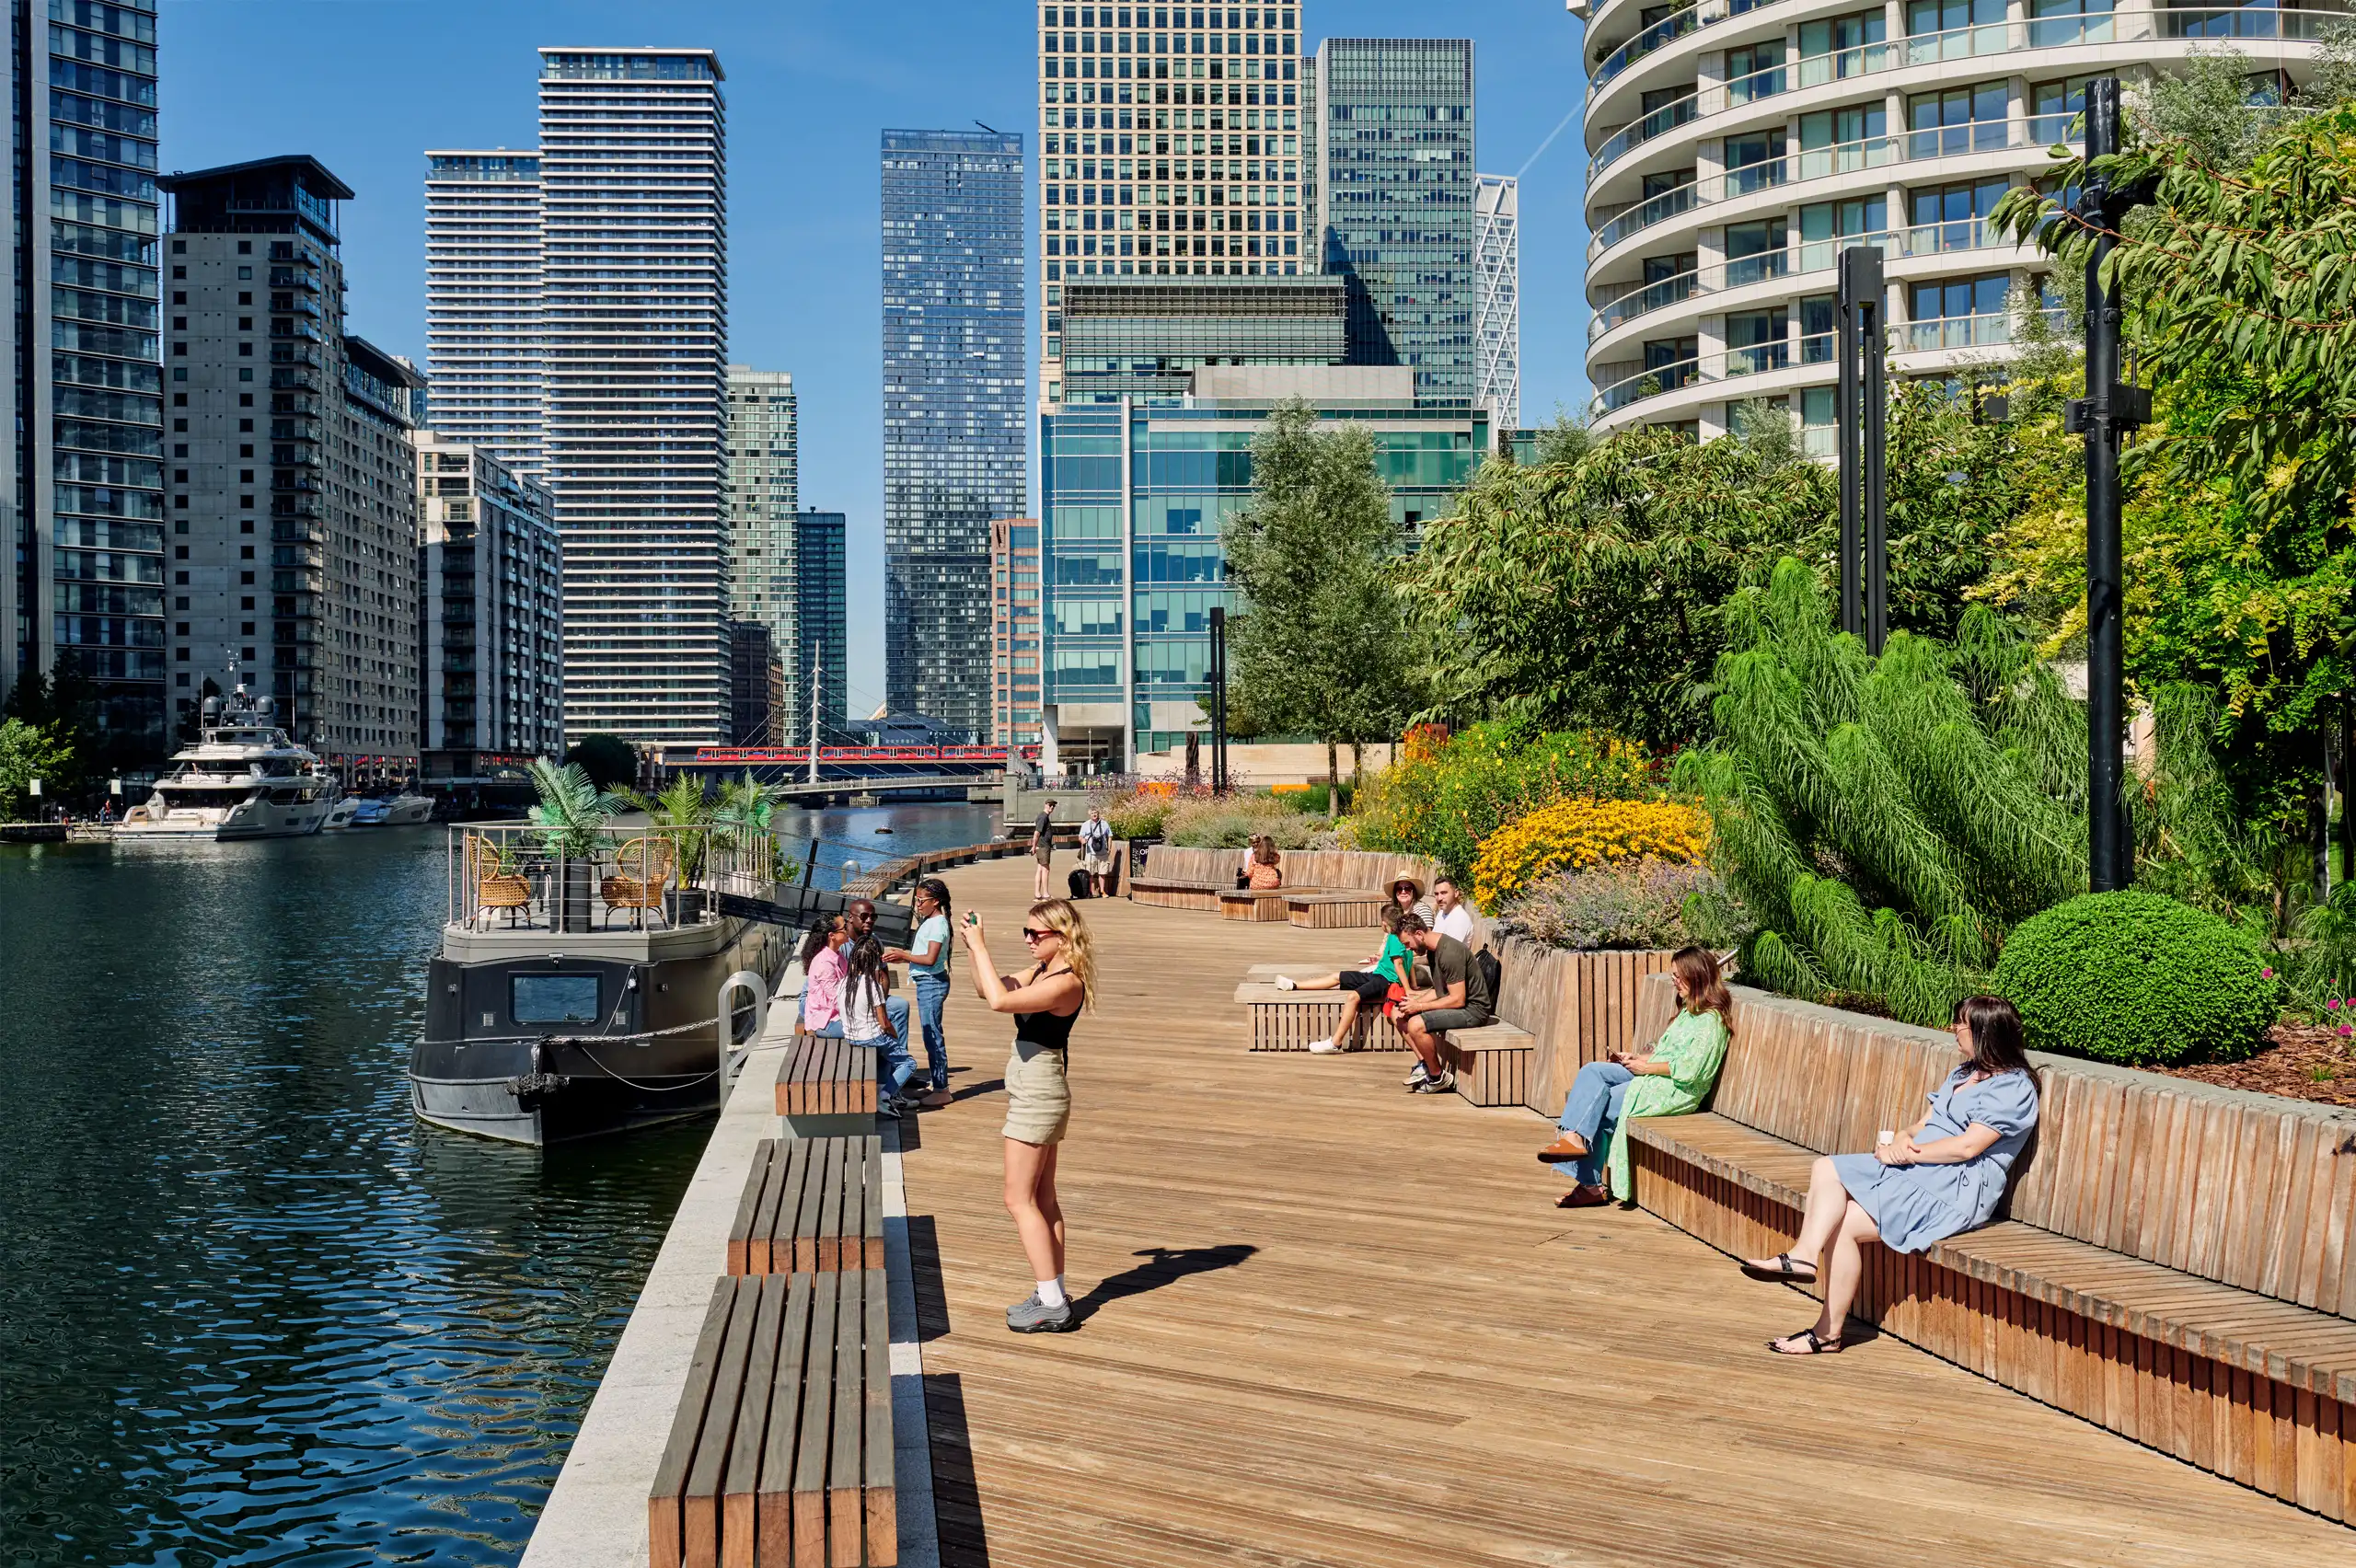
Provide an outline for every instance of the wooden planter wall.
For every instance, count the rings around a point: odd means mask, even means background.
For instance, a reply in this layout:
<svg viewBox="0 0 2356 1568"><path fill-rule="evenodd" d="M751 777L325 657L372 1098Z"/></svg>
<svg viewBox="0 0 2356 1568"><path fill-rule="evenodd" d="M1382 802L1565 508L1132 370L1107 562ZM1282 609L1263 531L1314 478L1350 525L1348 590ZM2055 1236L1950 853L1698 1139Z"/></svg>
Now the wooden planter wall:
<svg viewBox="0 0 2356 1568"><path fill-rule="evenodd" d="M1519 938L1490 939L1503 970L1497 1015L1536 1037L1522 1104L1549 1118L1558 1116L1578 1067L1615 1051L1632 1048L1636 1039L1641 986L1647 976L1667 971L1674 953L1669 951L1576 952L1551 948Z"/></svg>

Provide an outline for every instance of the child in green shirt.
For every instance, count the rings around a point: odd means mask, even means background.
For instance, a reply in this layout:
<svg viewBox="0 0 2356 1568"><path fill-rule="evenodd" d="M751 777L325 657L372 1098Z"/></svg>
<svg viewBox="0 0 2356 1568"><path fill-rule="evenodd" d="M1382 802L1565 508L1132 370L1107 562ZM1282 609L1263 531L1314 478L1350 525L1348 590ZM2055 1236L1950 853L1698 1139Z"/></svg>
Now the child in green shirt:
<svg viewBox="0 0 2356 1568"><path fill-rule="evenodd" d="M1351 1049L1360 1006L1370 1003L1381 1009L1387 1017L1408 986L1412 971L1412 954L1398 937L1398 920L1404 911L1394 904L1383 912L1387 935L1380 953L1363 970L1334 973L1300 980L1279 974L1275 983L1280 990L1342 990L1345 994L1334 1034L1308 1047L1312 1054L1333 1054Z"/></svg>

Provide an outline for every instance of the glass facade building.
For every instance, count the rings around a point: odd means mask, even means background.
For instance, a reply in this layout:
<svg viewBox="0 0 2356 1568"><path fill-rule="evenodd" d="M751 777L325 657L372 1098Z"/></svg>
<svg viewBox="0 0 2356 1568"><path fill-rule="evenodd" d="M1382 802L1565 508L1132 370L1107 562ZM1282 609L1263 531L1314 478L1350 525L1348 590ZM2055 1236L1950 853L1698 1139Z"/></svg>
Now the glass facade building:
<svg viewBox="0 0 2356 1568"><path fill-rule="evenodd" d="M9 536L0 594L0 696L67 661L95 683L110 767L159 762L168 749L166 548L159 320L156 14L150 1L50 0L46 7L17 5L11 62L15 282L9 331L11 462L7 508Z"/></svg>
<svg viewBox="0 0 2356 1568"><path fill-rule="evenodd" d="M783 705L789 711L806 709L807 692L796 686L790 654L796 645L797 591L795 582L798 535L797 409L791 375L732 364L728 369L726 510L731 536L731 617L735 622L765 625L780 660L788 667Z"/></svg>
<svg viewBox="0 0 2356 1568"><path fill-rule="evenodd" d="M1509 176L1478 175L1475 187L1477 303L1476 311L1477 355L1473 400L1487 409L1494 428L1508 429L1520 423L1518 203L1518 178Z"/></svg>
<svg viewBox="0 0 2356 1568"><path fill-rule="evenodd" d="M1184 747L1186 732L1207 728L1198 698L1207 691L1209 609L1238 604L1226 583L1221 529L1250 500L1253 439L1273 408L1289 395L1308 394L1323 420L1360 421L1373 432L1403 540L1412 542L1418 524L1444 511L1470 478L1489 440L1486 415L1465 405L1449 409L1417 398L1403 370L1204 370L1194 395L1066 407L1043 421L1044 721L1051 767L1130 768L1138 754Z"/></svg>
<svg viewBox="0 0 2356 1568"><path fill-rule="evenodd" d="M540 195L545 479L554 497L565 548L566 720L572 735L606 732L647 744L721 744L729 727L728 531L724 510L728 293L723 71L710 50L540 50Z"/></svg>
<svg viewBox="0 0 2356 1568"><path fill-rule="evenodd" d="M427 367L431 388L430 423L445 439L488 452L514 473L537 481L544 472L540 158L536 151L486 150L426 153Z"/></svg>
<svg viewBox="0 0 2356 1568"><path fill-rule="evenodd" d="M1013 746L1035 744L1040 738L1042 640L1041 627L1040 530L1035 517L1003 519L992 524L992 584L994 620L994 708L993 744Z"/></svg>
<svg viewBox="0 0 2356 1568"><path fill-rule="evenodd" d="M1302 205L1298 6L1233 7L1043 5L1039 9L1042 409L1068 400L1061 375L1063 286L1074 280L1129 275L1270 276L1317 271Z"/></svg>
<svg viewBox="0 0 2356 1568"><path fill-rule="evenodd" d="M1346 279L1350 291L1350 363L1413 366L1417 397L1442 403L1470 402L1475 392L1476 335L1474 109L1473 44L1471 40L1331 38L1316 55L1318 223L1324 272Z"/></svg>
<svg viewBox="0 0 2356 1568"><path fill-rule="evenodd" d="M1027 493L1027 385L1023 315L1023 142L1020 134L887 129L881 134L886 689L892 711L922 713L958 732L984 735L991 725L989 551L990 522L1022 511Z"/></svg>
<svg viewBox="0 0 2356 1568"><path fill-rule="evenodd" d="M1341 280L1312 275L1229 278L1114 278L1086 280L1065 284L1065 406L1117 400L1123 397L1176 397L1189 391L1194 371L1207 364L1335 365L1345 362L1346 295Z"/></svg>
<svg viewBox="0 0 2356 1568"><path fill-rule="evenodd" d="M844 513L806 510L797 513L796 634L794 667L787 673L792 688L802 694L786 733L807 738L813 680L818 683L818 716L822 732L829 738L840 736L845 731L848 647L846 551L847 519Z"/></svg>

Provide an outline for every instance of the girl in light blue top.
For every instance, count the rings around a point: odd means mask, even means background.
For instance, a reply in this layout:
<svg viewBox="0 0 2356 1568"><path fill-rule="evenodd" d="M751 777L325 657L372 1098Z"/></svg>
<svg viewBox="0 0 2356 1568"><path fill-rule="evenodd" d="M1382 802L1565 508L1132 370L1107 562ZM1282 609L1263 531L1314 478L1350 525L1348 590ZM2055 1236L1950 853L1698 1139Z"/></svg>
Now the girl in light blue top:
<svg viewBox="0 0 2356 1568"><path fill-rule="evenodd" d="M912 898L918 923L908 950L892 949L885 953L888 961L907 963L915 989L919 1025L930 1062L930 1089L918 1102L930 1109L950 1104L943 1013L950 983L949 941L952 930L952 898L944 882L930 877L918 882Z"/></svg>
<svg viewBox="0 0 2356 1568"><path fill-rule="evenodd" d="M1803 1226L1791 1251L1742 1264L1753 1277L1808 1284L1825 1271L1822 1311L1812 1327L1768 1343L1778 1355L1835 1354L1862 1272L1861 1241L1874 1235L1893 1251L1910 1254L1990 1222L2005 1194L2010 1167L2034 1130L2038 1115L2038 1084L2026 1054L2021 1020L2010 1001L1980 995L1958 1003L1952 1026L1961 1063L1930 1096L1924 1116L1869 1153L1819 1157L1814 1163Z"/></svg>

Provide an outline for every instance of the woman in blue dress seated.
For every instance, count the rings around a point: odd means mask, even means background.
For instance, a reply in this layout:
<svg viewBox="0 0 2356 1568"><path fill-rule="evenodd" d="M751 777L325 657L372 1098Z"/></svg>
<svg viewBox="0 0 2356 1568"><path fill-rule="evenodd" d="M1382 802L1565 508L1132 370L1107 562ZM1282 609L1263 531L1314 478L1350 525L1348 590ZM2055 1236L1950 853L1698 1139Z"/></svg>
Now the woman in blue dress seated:
<svg viewBox="0 0 2356 1568"><path fill-rule="evenodd" d="M2038 1083L2026 1054L2021 1021L2011 1002L1980 995L1958 1003L1952 1025L1962 1062L1929 1097L1929 1110L1915 1124L1885 1138L1873 1153L1820 1157L1814 1161L1803 1227L1790 1252L1744 1262L1745 1272L1757 1278L1807 1285L1827 1270L1822 1309L1814 1326L1768 1343L1777 1354L1798 1355L1837 1353L1862 1271L1860 1242L1873 1235L1899 1253L1919 1253L1938 1241L1989 1223L2006 1192L2009 1169L2037 1124Z"/></svg>

